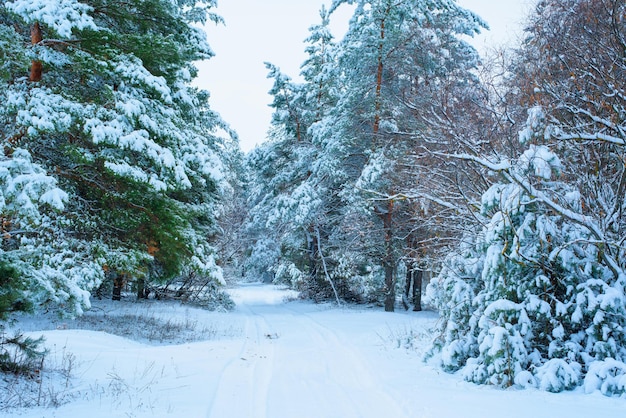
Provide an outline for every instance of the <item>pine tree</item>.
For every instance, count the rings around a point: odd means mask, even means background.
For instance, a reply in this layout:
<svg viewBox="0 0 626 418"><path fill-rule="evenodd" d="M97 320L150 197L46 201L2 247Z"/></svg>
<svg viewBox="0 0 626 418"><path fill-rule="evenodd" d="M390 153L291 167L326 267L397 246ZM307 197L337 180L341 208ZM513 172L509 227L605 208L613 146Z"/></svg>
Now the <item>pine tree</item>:
<svg viewBox="0 0 626 418"><path fill-rule="evenodd" d="M401 220L410 209L405 194L409 176L404 169L412 164L412 151L423 145L418 142L422 137L436 142L429 132L430 127L411 114L412 108L430 112L432 104L426 98L444 92L446 76L463 83L471 79L470 72L477 62L475 51L460 39L460 35L472 35L480 29L482 22L474 15L451 1L409 2L382 1L334 1L331 11L343 3L356 4L356 9L347 34L340 46L339 65L344 75L341 99L324 122L325 152L335 160L327 165L342 191L344 218L360 224L357 228L344 225L344 232L354 236L346 242L362 242L358 252L371 258L365 263L381 268L385 309L392 312L395 304L397 267L403 257L404 237L411 228ZM433 91L419 90L432 82ZM359 234L368 236L367 240L359 239ZM400 231L406 225L408 231Z"/></svg>
<svg viewBox="0 0 626 418"><path fill-rule="evenodd" d="M14 1L5 2L0 8L2 34L14 31L26 49L7 49L13 58L4 71L3 106L0 117L5 122L1 131L6 165L31 164L32 178L46 185L43 189L21 183L40 218L28 219L16 209L2 210L9 226L2 230L13 238L16 246L3 244L2 252L20 272L38 284L35 288L43 290L41 304L51 298L58 303L68 298L77 300L69 309L80 312L81 306L88 306L88 290L100 283L108 272L118 272L134 278L161 280L173 277L190 268L219 280L221 275L210 240L216 229L213 215L220 190L224 187L223 139L213 134L220 128L229 129L207 105L208 94L188 86L197 73L192 62L212 56L203 33L191 23L220 19L208 11L214 6L214 1L133 1L123 8L111 0L75 1ZM31 59L31 74L19 73L17 65ZM73 290L59 292L70 283ZM14 209L18 200L11 200Z"/></svg>
<svg viewBox="0 0 626 418"><path fill-rule="evenodd" d="M310 28L306 51L309 56L300 69L305 83L296 84L275 66L268 63L269 77L275 80L272 90L274 112L269 142L253 152L248 162L254 173L252 194L251 229L263 238L258 240L250 259L250 264L266 272L272 272L277 280L285 281L314 298L329 297L338 298L337 292L328 293L333 286L331 277L323 273L319 238L328 214L328 194L324 180L319 177L317 163L320 159L323 145L315 139L316 125L336 101L332 34L328 28L329 20L326 9L320 11L321 23Z"/></svg>

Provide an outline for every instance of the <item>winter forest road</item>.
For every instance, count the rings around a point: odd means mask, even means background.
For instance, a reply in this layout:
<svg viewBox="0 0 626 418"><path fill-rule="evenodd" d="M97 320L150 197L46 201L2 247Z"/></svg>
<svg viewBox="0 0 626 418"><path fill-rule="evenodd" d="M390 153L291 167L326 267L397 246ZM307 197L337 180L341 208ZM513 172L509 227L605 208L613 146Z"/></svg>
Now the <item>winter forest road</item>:
<svg viewBox="0 0 626 418"><path fill-rule="evenodd" d="M430 346L438 316L435 312L383 312L381 308L343 307L327 304L318 305L302 301L284 302L286 292L270 285L248 284L229 290L238 307L231 315L238 317L241 333L217 357L208 376L209 387L206 392L207 418L539 418L600 416L604 418L623 418L623 400L575 393L554 394L533 390L499 390L464 382L461 376L447 374L421 360Z"/></svg>
<svg viewBox="0 0 626 418"><path fill-rule="evenodd" d="M383 312L382 308L362 306L342 306L283 300L291 293L274 285L246 284L228 290L238 307L232 312L214 312L174 303L147 301L125 303L95 300L91 318L97 329L82 329L61 318L26 317L19 325L32 338L43 336L49 353L45 360L49 366L39 387L32 392L8 381L0 393L0 418L300 418L553 418L624 417L624 399L585 393L581 390L556 394L528 389L500 390L464 382L461 375L444 373L434 365L421 361L434 336L432 329L439 319L435 312ZM147 327L157 337L165 335L168 329L191 329L200 338L196 340L143 340L137 328ZM106 332L127 325L134 339ZM14 409L7 407L20 400L30 403L30 407ZM100 324L112 322L114 326L100 329Z"/></svg>
<svg viewBox="0 0 626 418"><path fill-rule="evenodd" d="M348 313L345 318L324 315L323 307L301 303L283 303L264 296L262 285L248 285L233 291L233 297L238 303L238 311L245 316L244 337L240 347L225 364L216 381L208 414L209 418L237 417L256 418L332 418L351 418L384 417L407 418L412 416L391 393L385 390L384 377L377 375L376 370L381 370L380 363L374 368L358 345L374 342L381 351L382 339L376 343L377 334L366 336L360 340L353 337L365 324L359 324L357 317ZM358 323L351 324L341 320L348 318ZM345 333L346 329L350 329L351 338Z"/></svg>

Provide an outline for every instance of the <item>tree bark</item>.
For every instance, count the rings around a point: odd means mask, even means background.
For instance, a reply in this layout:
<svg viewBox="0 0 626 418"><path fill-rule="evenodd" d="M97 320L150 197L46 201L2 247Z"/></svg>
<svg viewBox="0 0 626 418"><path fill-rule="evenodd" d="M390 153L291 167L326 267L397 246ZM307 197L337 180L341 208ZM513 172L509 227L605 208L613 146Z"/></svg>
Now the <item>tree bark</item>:
<svg viewBox="0 0 626 418"><path fill-rule="evenodd" d="M115 301L120 301L121 299L121 292L124 285L125 279L125 275L122 273L113 273L115 274L113 278L113 285L112 300Z"/></svg>
<svg viewBox="0 0 626 418"><path fill-rule="evenodd" d="M317 241L317 237L315 233L315 227L311 225L306 234L307 243L308 247L307 251L309 260L309 276L314 283L317 279L318 273L317 262L318 254Z"/></svg>
<svg viewBox="0 0 626 418"><path fill-rule="evenodd" d="M392 313L395 309L395 262L393 254L393 228L392 224L394 203L392 199L387 202L387 211L379 214L382 218L385 238L385 255L383 258L383 266L385 277L385 293L384 310ZM384 67L384 45L386 33L386 22L384 17L380 23L380 41L378 47L377 67L376 72L375 103L375 112L372 129L375 143L380 127L382 100L382 90ZM390 12L390 7L388 7L384 14L385 18Z"/></svg>
<svg viewBox="0 0 626 418"><path fill-rule="evenodd" d="M408 310L409 306L409 297L413 306L413 311L422 311L421 301L422 295L423 271L417 268L416 262L407 262L406 265L407 270L406 273L406 280L403 301L405 309Z"/></svg>
<svg viewBox="0 0 626 418"><path fill-rule="evenodd" d="M37 60L33 60L31 64L30 75L29 80L32 82L39 82L42 78L43 66L42 62ZM35 45L39 43L43 40L43 36L39 22L35 22L31 28L31 44Z"/></svg>
<svg viewBox="0 0 626 418"><path fill-rule="evenodd" d="M405 310L409 310L409 300L410 292L413 281L412 270L411 263L406 263L406 269L405 283L405 287L402 299L402 303Z"/></svg>
<svg viewBox="0 0 626 418"><path fill-rule="evenodd" d="M422 293L423 271L419 269L412 268L413 286L413 311L421 311L422 309L421 303Z"/></svg>
<svg viewBox="0 0 626 418"><path fill-rule="evenodd" d="M148 289L146 287L146 282L145 278L138 278L136 282L137 290L137 299L147 299L149 295Z"/></svg>
<svg viewBox="0 0 626 418"><path fill-rule="evenodd" d="M386 212L382 214L383 220L383 226L385 237L385 254L383 262L383 266L385 274L385 298L384 307L386 312L393 312L395 308L395 301L396 297L395 290L395 266L393 250L393 228L392 224L394 204L393 200L389 200L387 204L387 208Z"/></svg>

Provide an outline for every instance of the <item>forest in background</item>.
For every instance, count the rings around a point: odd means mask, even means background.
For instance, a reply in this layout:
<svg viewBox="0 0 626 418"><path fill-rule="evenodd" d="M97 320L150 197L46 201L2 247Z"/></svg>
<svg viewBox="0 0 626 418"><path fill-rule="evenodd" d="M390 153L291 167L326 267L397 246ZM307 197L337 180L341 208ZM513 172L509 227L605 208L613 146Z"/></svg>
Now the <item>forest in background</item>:
<svg viewBox="0 0 626 418"><path fill-rule="evenodd" d="M487 27L480 17L449 0L334 0L310 30L299 84L268 62L274 113L267 141L245 157L238 149L236 135L209 105L209 94L189 85L198 73L193 63L213 56L199 23L220 22L213 0L132 0L123 10L113 0L12 0L0 5L0 133L4 151L0 158L0 316L7 319L13 311L52 308L79 316L93 294L119 297L123 286L131 286L139 298L152 292L173 293L209 307L229 303L220 291L225 272L290 285L308 299L353 303L375 303L392 312L400 299L406 308L421 309L422 278L431 277L425 298L441 315L441 332L429 354L440 356L441 367L477 383L561 391L584 385L610 395L626 393L626 254L625 250L626 162L625 148L626 6L619 0L541 0L529 19L521 46L481 58L466 39ZM337 42L327 28L335 9L347 3L356 7L345 37Z"/></svg>

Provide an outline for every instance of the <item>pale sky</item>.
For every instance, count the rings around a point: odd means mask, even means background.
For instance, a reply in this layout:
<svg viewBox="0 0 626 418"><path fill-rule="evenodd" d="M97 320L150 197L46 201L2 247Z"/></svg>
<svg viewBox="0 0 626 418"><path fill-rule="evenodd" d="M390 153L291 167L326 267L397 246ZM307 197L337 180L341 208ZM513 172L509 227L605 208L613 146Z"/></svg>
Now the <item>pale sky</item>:
<svg viewBox="0 0 626 418"><path fill-rule="evenodd" d="M247 152L263 141L270 123L272 110L268 105L273 99L267 94L273 83L266 78L267 72L263 63L268 61L280 67L283 72L295 79L299 80L299 67L306 58L304 40L308 35L309 26L319 23L319 9L324 4L329 5L331 0L219 0L218 8L214 11L225 19L226 26L208 25L206 29L209 43L217 55L212 59L198 64L200 74L195 84L211 92L211 106L238 132L242 149ZM475 12L490 25L491 30L483 34L472 43L480 50L484 45L501 44L505 42L514 42L521 32L522 24L535 0L457 0L458 4ZM347 7L343 6L331 20L334 34L338 41L345 32L350 13Z"/></svg>

